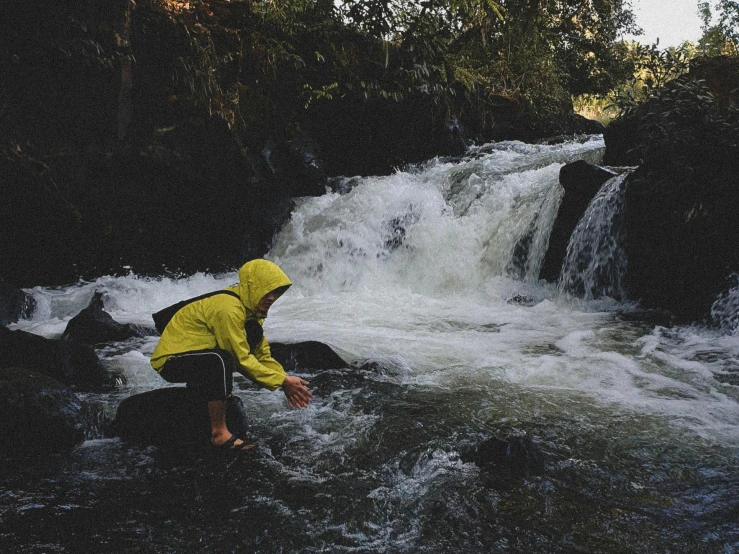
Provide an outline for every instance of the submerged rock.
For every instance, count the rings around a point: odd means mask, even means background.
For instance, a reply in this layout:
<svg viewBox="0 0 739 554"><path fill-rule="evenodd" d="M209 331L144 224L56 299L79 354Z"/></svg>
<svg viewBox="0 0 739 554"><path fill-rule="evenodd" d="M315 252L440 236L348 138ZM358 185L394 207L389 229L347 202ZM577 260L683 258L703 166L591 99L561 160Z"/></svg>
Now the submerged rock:
<svg viewBox="0 0 739 554"><path fill-rule="evenodd" d="M11 367L0 369L0 448L6 453L29 453L42 452L49 453L57 449L71 447L82 442L84 438L84 419L82 403L70 388L39 372L24 368Z"/></svg>
<svg viewBox="0 0 739 554"><path fill-rule="evenodd" d="M65 384L83 390L108 390L116 384L116 378L104 368L95 352L90 346L71 340L48 339L35 334L18 330L12 331L0 326L0 368L19 367L41 372Z"/></svg>
<svg viewBox="0 0 739 554"><path fill-rule="evenodd" d="M138 325L120 323L115 321L111 315L104 311L102 292L96 291L87 307L82 310L69 321L63 335L64 340L75 340L89 344L95 344L104 342L121 341L134 337L138 337L157 334L155 330Z"/></svg>
<svg viewBox="0 0 739 554"><path fill-rule="evenodd" d="M346 368L350 366L344 360L326 344L316 341L307 341L296 343L270 343L271 355L289 372L294 371L329 370Z"/></svg>
<svg viewBox="0 0 739 554"><path fill-rule="evenodd" d="M210 440L210 426L206 399L196 391L183 387L168 387L135 395L124 399L119 406L114 420L111 425L111 433L129 442L138 444L157 445L195 444L208 445ZM227 426L232 433L244 437L247 431L248 424L242 401L236 395L229 399L226 417Z"/></svg>
<svg viewBox="0 0 739 554"><path fill-rule="evenodd" d="M496 437L491 437L462 452L460 457L466 462L473 462L481 468L495 468L496 470L505 469L510 472L520 474L531 472L538 472L544 469L545 458L539 447L529 438L513 436L503 439Z"/></svg>
<svg viewBox="0 0 739 554"><path fill-rule="evenodd" d="M538 302L533 298L527 295L516 294L507 300L507 303L517 305L529 307L536 305Z"/></svg>
<svg viewBox="0 0 739 554"><path fill-rule="evenodd" d="M19 289L10 286L0 282L0 325L5 325L16 322L20 319L26 319L30 318L34 311L36 306L36 302L32 296Z"/></svg>
<svg viewBox="0 0 739 554"><path fill-rule="evenodd" d="M564 190L564 195L550 235L549 243L539 277L550 282L557 281L564 260L571 235L587 208L589 204L605 182L614 177L616 173L601 167L580 160L566 165L561 168L559 177L560 183Z"/></svg>

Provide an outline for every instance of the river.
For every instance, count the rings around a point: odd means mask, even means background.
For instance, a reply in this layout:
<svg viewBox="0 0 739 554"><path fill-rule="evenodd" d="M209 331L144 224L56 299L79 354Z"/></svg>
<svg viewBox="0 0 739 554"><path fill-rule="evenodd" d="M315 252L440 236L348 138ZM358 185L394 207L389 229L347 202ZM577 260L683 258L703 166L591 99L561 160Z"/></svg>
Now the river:
<svg viewBox="0 0 739 554"><path fill-rule="evenodd" d="M259 390L239 376L234 387L246 407L257 448L233 457L217 458L200 451L134 446L105 435L105 426L123 397L166 385L147 364L157 338L138 338L97 349L106 366L125 382L110 394L82 394L99 426L92 425L86 441L69 453L50 452L30 462L5 468L0 506L0 541L7 552L508 552L735 552L739 550L739 292L736 288L716 304L718 326L678 326L624 298L603 296L619 288L618 275L629 266L615 242L606 257L588 270L616 275L607 288L575 296L570 289L536 280L562 193L557 176L563 164L579 159L597 163L604 149L601 136L552 145L504 142L473 148L463 158L433 161L384 177L334 179L325 196L301 199L267 256L285 270L295 284L272 308L264 332L274 342L323 341L353 366L342 372L307 373L315 400L306 410L289 410L282 394ZM33 318L11 327L58 338L71 318L86 306L95 291L103 291L106 310L120 323L150 324L150 313L175 301L234 283L236 273L182 277L105 276L65 287L29 289L39 305ZM609 220L592 228L617 238ZM601 222L610 216L601 209L592 215Z"/></svg>

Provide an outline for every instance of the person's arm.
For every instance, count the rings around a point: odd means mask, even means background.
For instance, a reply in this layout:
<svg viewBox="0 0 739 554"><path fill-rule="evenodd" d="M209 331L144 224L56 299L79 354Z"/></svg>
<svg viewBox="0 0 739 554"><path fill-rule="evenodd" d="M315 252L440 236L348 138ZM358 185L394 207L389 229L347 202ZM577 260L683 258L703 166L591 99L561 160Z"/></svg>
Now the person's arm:
<svg viewBox="0 0 739 554"><path fill-rule="evenodd" d="M262 363L249 349L244 328L244 317L243 306L214 310L209 319L211 323L211 329L216 338L217 345L231 353L237 364L237 370L248 378L273 391L282 386L286 376L285 372L281 365L272 359L273 363Z"/></svg>
<svg viewBox="0 0 739 554"><path fill-rule="evenodd" d="M309 382L294 376L286 375L281 388L287 399L289 406L295 408L304 408L308 406L313 398L307 386ZM282 366L272 357L270 346L265 336L255 349L254 354L257 358L259 362L268 367L278 368L284 372Z"/></svg>
<svg viewBox="0 0 739 554"><path fill-rule="evenodd" d="M244 328L244 316L243 307L239 305L230 309L218 309L211 314L213 323L212 328L218 346L232 353L238 364L237 370L248 378L273 391L281 386L290 407L301 408L308 407L313 397L307 387L307 382L297 377L287 376L281 364L272 358L268 341L264 337L254 352L250 351Z"/></svg>

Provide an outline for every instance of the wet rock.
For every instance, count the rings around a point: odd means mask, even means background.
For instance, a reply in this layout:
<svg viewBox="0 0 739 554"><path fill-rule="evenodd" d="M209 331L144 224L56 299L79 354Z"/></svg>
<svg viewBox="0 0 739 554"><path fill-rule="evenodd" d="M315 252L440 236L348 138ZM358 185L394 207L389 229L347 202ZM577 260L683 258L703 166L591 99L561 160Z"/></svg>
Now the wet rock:
<svg viewBox="0 0 739 554"><path fill-rule="evenodd" d="M19 289L10 286L0 282L0 325L5 325L16 322L20 319L27 319L31 317L36 306L36 302L32 296Z"/></svg>
<svg viewBox="0 0 739 554"><path fill-rule="evenodd" d="M108 390L116 384L116 378L103 367L95 351L89 346L75 341L50 339L20 330L13 331L0 327L0 368L19 367L31 369L45 374L65 384L83 390Z"/></svg>
<svg viewBox="0 0 739 554"><path fill-rule="evenodd" d="M119 406L110 430L112 434L132 443L162 446L181 444L198 444L208 446L210 439L210 426L206 399L196 391L185 387L168 387L135 395L124 399ZM234 395L228 402L226 421L230 432L246 438L248 423L242 400Z"/></svg>
<svg viewBox="0 0 739 554"><path fill-rule="evenodd" d="M103 293L98 291L93 296L89 304L74 317L70 320L63 334L63 340L74 340L89 344L93 344L126 340L133 337L138 337L157 334L155 330L138 325L120 323L115 321L111 315L104 311L103 298Z"/></svg>
<svg viewBox="0 0 739 554"><path fill-rule="evenodd" d="M307 379L309 383L308 386L314 396L319 397L326 397L339 390L350 390L362 387L367 384L368 377L367 373L360 370L352 369L343 369L341 370L327 370L311 376Z"/></svg>
<svg viewBox="0 0 739 554"><path fill-rule="evenodd" d="M559 180L565 192L555 221L550 236L548 247L540 273L538 278L553 282L557 280L564 260L571 235L581 218L590 202L604 183L615 176L614 172L598 166L580 160L563 166L560 172Z"/></svg>
<svg viewBox="0 0 739 554"><path fill-rule="evenodd" d="M626 193L625 237L628 265L624 283L628 298L639 301L644 307L666 309L679 318L691 321L700 321L707 318L717 297L731 288L734 282L731 276L739 272L739 219L736 215L739 208L739 158L721 160L716 166L699 168L691 176L672 168L644 165L632 174Z"/></svg>
<svg viewBox="0 0 739 554"><path fill-rule="evenodd" d="M642 160L642 155L637 146L637 142L635 139L638 133L638 121L634 118L626 119L621 118L613 120L604 131L603 136L606 147L602 162L607 165L614 166L635 166L640 164Z"/></svg>
<svg viewBox="0 0 739 554"><path fill-rule="evenodd" d="M6 453L32 453L41 452L50 453L57 449L69 448L82 442L84 438L84 419L82 402L75 395L70 388L39 372L24 368L12 367L0 369L0 448Z"/></svg>
<svg viewBox="0 0 739 554"><path fill-rule="evenodd" d="M529 296L517 294L508 299L506 303L530 307L536 305L538 302L533 298Z"/></svg>
<svg viewBox="0 0 739 554"><path fill-rule="evenodd" d="M505 469L516 474L522 474L530 472L539 472L544 469L545 461L545 456L538 446L528 437L513 436L506 438L491 437L468 449L464 449L460 456L464 462L473 462L481 468Z"/></svg>
<svg viewBox="0 0 739 554"><path fill-rule="evenodd" d="M316 341L307 341L296 343L270 343L271 354L288 372L295 371L328 370L347 368L348 364L326 344Z"/></svg>

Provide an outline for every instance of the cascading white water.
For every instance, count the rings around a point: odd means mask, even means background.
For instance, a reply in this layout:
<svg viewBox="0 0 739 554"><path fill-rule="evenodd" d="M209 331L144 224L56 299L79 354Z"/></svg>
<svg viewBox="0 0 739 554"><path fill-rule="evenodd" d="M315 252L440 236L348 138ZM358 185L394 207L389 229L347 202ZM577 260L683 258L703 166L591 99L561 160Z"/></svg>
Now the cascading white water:
<svg viewBox="0 0 739 554"><path fill-rule="evenodd" d="M269 257L282 266L295 284L275 306L265 324L267 335L277 341L321 340L353 363L379 359L400 378L455 387L471 382L488 383L499 381L524 387L512 395L516 411L540 410L538 395L527 399L529 387L543 387L567 395L574 391L591 396L598 401L670 416L671 421L682 421L702 434L721 429L739 440L739 405L712 380L711 368L677 361L687 354L658 332L639 339L630 328L612 320L613 299L573 302L550 284L536 282L562 192L557 177L562 164L581 158L597 164L604 145L599 137L551 146L504 142L477 148L459 160L436 160L417 168L385 177L344 179L333 193L302 200L275 240ZM62 289L33 289L40 307L33 319L17 326L48 336L60 336L68 320L87 304L94 290L103 289L106 309L120 322L150 324L150 313L177 300L232 284L236 274L195 276L182 280L101 277L98 281ZM572 242L593 253L588 271L596 273L619 259L614 233L625 174L607 184L592 204ZM141 339L130 351L118 348L103 351L107 364L135 386L149 387L161 384L147 363L157 339ZM681 368L678 375L662 376L663 356ZM607 296L617 297L618 279L607 282ZM690 409L677 399L687 394L693 398ZM695 370L701 386L689 386ZM595 228L597 239L587 239ZM725 362L716 371L725 371Z"/></svg>
<svg viewBox="0 0 739 554"><path fill-rule="evenodd" d="M345 180L339 191L317 198L305 199L276 239L270 255L281 262L299 282L314 291L348 291L368 286L382 290L391 287L406 291L435 296L458 292L474 292L493 278L512 274L530 283L536 282L562 193L557 174L563 164L584 157L596 157L601 154L602 142L592 140L559 147L504 143L476 151L468 158L451 162L435 161L422 168L382 178Z"/></svg>
<svg viewBox="0 0 739 554"><path fill-rule="evenodd" d="M736 283L729 291L719 297L714 303L711 310L711 314L713 321L723 329L734 334L739 334L739 276L734 275L734 279Z"/></svg>
<svg viewBox="0 0 739 554"><path fill-rule="evenodd" d="M630 170L608 180L592 200L571 236L559 280L559 290L590 300L604 296L620 300L624 298L622 283L626 270L627 260L623 245L623 225L626 183Z"/></svg>

